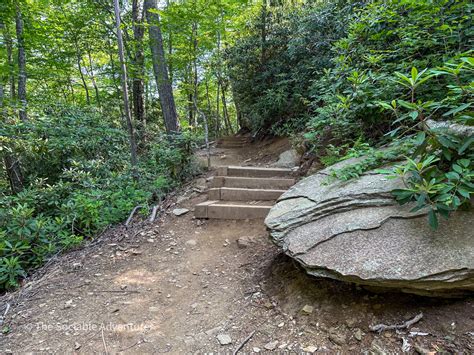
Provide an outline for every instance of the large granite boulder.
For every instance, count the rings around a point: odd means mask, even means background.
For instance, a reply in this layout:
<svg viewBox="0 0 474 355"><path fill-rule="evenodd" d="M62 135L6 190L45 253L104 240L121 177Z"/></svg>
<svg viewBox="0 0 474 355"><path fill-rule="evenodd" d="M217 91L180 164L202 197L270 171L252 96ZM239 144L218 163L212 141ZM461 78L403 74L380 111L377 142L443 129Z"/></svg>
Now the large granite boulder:
<svg viewBox="0 0 474 355"><path fill-rule="evenodd" d="M399 206L392 196L391 190L403 187L401 180L390 179L373 171L363 174L359 179L347 182L329 180L330 169L337 169L354 161L343 162L304 179L282 195L267 217L265 222L275 243L283 248L284 252L299 262L311 275L345 281L378 288L391 288L406 292L424 295L453 297L474 291L474 215L472 211L454 213L449 220L441 220L439 230L433 231L427 223L426 211L410 212L413 206Z"/></svg>

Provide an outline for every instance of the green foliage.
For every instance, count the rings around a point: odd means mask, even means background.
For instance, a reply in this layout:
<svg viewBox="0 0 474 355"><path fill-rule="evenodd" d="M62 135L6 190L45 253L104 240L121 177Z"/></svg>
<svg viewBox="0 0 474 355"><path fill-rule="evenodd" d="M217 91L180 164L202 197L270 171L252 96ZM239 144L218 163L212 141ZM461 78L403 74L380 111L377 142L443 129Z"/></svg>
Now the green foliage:
<svg viewBox="0 0 474 355"><path fill-rule="evenodd" d="M388 163L404 160L394 171L405 180L406 188L395 193L400 203L416 202L417 209L428 208L430 225L436 228L439 215L446 216L452 211L469 204L473 191L473 138L444 129L435 129L436 122L442 120L469 126L474 124L473 100L474 62L472 55L472 39L474 35L473 16L474 5L468 0L455 1L447 0L425 1L404 0L402 1L340 2L281 11L272 9L268 27L269 41L262 46L262 27L238 42L228 58L233 79L241 100L247 107L246 118L254 131L290 133L292 128L300 134L302 122L306 122L305 145L326 167L349 157L364 155L357 163L332 172L332 177L344 180L356 178L366 171ZM254 19L256 25L263 23L264 16Z"/></svg>
<svg viewBox="0 0 474 355"><path fill-rule="evenodd" d="M122 221L136 205L146 205L176 187L184 180L197 172L192 157L195 137L186 132L173 138L158 135L151 138L149 150L141 154L140 181L133 180L130 168L127 137L124 131L112 125L94 110L88 110L69 107L52 107L42 114L26 123L2 126L0 139L2 151L13 152L21 158L27 188L15 195L7 194L5 190L0 197L0 289L16 286L19 279L25 276L27 271L42 265L46 260L56 253L79 245L84 238L90 238L110 225Z"/></svg>
<svg viewBox="0 0 474 355"><path fill-rule="evenodd" d="M449 212L454 211L464 205L469 205L471 196L474 192L474 138L470 135L463 134L454 128L450 130L430 127L437 124L427 120L436 116L449 117L453 116L456 121L466 124L472 123L474 112L471 107L474 97L472 86L474 79L474 57L462 57L457 61L448 63L438 69L427 71L426 69L419 73L417 69L413 67L411 71L411 78L397 72L397 77L404 79L400 84L410 89L410 102L401 99L392 101L392 104L382 103L382 107L392 111L396 119L393 123L398 125L390 134L402 138L406 135L415 132L415 139L417 146L412 159L408 158L408 163L395 167L394 172L403 179L406 188L394 191L395 196L400 203L416 202L415 210L428 208L429 224L436 229L438 225L438 215L449 217ZM445 97L440 101L429 100L430 97L416 98L418 86L436 76L445 76ZM429 74L423 76L425 72Z"/></svg>
<svg viewBox="0 0 474 355"><path fill-rule="evenodd" d="M260 4L251 22L248 35L241 38L227 52L227 61L234 91L234 99L241 111L243 124L254 132L266 133L270 131L278 135L286 135L302 130L308 118L312 94L310 88L315 78L322 75L323 69L332 66L330 44L345 34L347 22L353 7L349 1L339 1L337 2L309 2L305 6L275 5L264 5Z"/></svg>

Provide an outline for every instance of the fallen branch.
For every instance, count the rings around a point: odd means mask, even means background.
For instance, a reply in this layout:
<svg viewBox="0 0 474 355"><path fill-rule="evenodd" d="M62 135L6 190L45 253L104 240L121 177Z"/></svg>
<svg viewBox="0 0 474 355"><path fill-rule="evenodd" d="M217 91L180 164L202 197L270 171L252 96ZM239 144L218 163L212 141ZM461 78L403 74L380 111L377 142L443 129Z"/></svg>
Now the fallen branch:
<svg viewBox="0 0 474 355"><path fill-rule="evenodd" d="M5 320L10 308L10 303L7 303L5 309L4 313L2 317L0 317L0 327L5 321Z"/></svg>
<svg viewBox="0 0 474 355"><path fill-rule="evenodd" d="M233 355L236 355L245 345L254 335L256 332L255 330L251 332L248 337L243 340L236 348L233 352Z"/></svg>
<svg viewBox="0 0 474 355"><path fill-rule="evenodd" d="M135 207L130 214L126 222L125 223L126 228L130 223L137 210L143 207L144 206L139 205Z"/></svg>
<svg viewBox="0 0 474 355"><path fill-rule="evenodd" d="M153 208L149 221L151 223L155 221L156 217L159 207L159 205L155 205Z"/></svg>
<svg viewBox="0 0 474 355"><path fill-rule="evenodd" d="M102 339L104 348L105 354L108 354L108 351L104 335L104 331L102 328L101 336L102 334Z"/></svg>
<svg viewBox="0 0 474 355"><path fill-rule="evenodd" d="M380 333L387 330L402 329L407 329L410 327L414 324L420 321L423 317L423 313L420 313L413 318L403 323L404 324L393 325L377 324L379 325L370 326L369 329L373 332L378 332Z"/></svg>
<svg viewBox="0 0 474 355"><path fill-rule="evenodd" d="M102 293L140 293L140 291L134 290L94 290L91 292Z"/></svg>

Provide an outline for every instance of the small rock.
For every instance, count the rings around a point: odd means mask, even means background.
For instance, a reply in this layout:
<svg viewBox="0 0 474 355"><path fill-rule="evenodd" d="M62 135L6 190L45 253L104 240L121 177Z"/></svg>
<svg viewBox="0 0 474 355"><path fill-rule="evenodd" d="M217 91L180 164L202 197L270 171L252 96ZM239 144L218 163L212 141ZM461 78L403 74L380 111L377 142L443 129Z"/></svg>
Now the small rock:
<svg viewBox="0 0 474 355"><path fill-rule="evenodd" d="M252 237L247 236L243 236L238 239L237 242L238 247L242 249L249 247L253 244L255 243L255 239Z"/></svg>
<svg viewBox="0 0 474 355"><path fill-rule="evenodd" d="M358 321L357 318L349 318L348 320L347 318L345 322L348 328L353 328Z"/></svg>
<svg viewBox="0 0 474 355"><path fill-rule="evenodd" d="M74 262L72 265L73 270L77 270L83 267L83 264L79 262Z"/></svg>
<svg viewBox="0 0 474 355"><path fill-rule="evenodd" d="M425 348L421 345L417 343L416 342L413 346L417 353L419 353L421 355L429 355L434 353Z"/></svg>
<svg viewBox="0 0 474 355"><path fill-rule="evenodd" d="M189 246L195 246L197 245L197 241L193 239L191 239L185 242L185 244Z"/></svg>
<svg viewBox="0 0 474 355"><path fill-rule="evenodd" d="M181 216L189 212L189 209L183 208L175 208L177 209L173 209L172 213L176 216Z"/></svg>
<svg viewBox="0 0 474 355"><path fill-rule="evenodd" d="M305 305L302 309L302 312L306 314L311 314L313 312L314 308L314 307L309 305Z"/></svg>
<svg viewBox="0 0 474 355"><path fill-rule="evenodd" d="M385 332L384 335L385 338L391 338L392 337L392 333L388 332Z"/></svg>
<svg viewBox="0 0 474 355"><path fill-rule="evenodd" d="M255 353L259 353L261 350L261 349L257 347L253 347L253 349L252 349Z"/></svg>
<svg viewBox="0 0 474 355"><path fill-rule="evenodd" d="M354 333L354 337L356 340L361 341L363 336L363 332L359 329L357 328Z"/></svg>
<svg viewBox="0 0 474 355"><path fill-rule="evenodd" d="M213 335L217 333L221 330L221 327L217 327L210 329L206 331L205 330L205 334L209 336Z"/></svg>
<svg viewBox="0 0 474 355"><path fill-rule="evenodd" d="M345 344L346 342L346 337L342 334L338 333L333 330L334 331L330 331L329 338L332 342L336 344L341 346Z"/></svg>
<svg viewBox="0 0 474 355"><path fill-rule="evenodd" d="M303 351L307 353L311 353L311 354L316 352L318 349L318 347L316 346L315 346L312 345L308 346L304 348L302 348Z"/></svg>
<svg viewBox="0 0 474 355"><path fill-rule="evenodd" d="M271 342L270 342L264 345L264 347L266 350L270 350L270 351L274 350L277 346L278 345L278 341L273 341Z"/></svg>
<svg viewBox="0 0 474 355"><path fill-rule="evenodd" d="M66 301L64 306L64 310L65 309L71 308L73 304L73 300L72 299L67 301Z"/></svg>
<svg viewBox="0 0 474 355"><path fill-rule="evenodd" d="M81 348L81 344L80 344L77 342L75 342L74 346L74 350L79 350Z"/></svg>
<svg viewBox="0 0 474 355"><path fill-rule="evenodd" d="M374 339L371 344L371 346L370 353L376 355L386 355L388 352L383 345L378 339Z"/></svg>
<svg viewBox="0 0 474 355"><path fill-rule="evenodd" d="M188 198L187 196L179 196L177 199L176 203L179 204L189 199Z"/></svg>
<svg viewBox="0 0 474 355"><path fill-rule="evenodd" d="M228 334L218 334L217 337L218 340L221 345L228 345L232 343L232 339L231 338Z"/></svg>

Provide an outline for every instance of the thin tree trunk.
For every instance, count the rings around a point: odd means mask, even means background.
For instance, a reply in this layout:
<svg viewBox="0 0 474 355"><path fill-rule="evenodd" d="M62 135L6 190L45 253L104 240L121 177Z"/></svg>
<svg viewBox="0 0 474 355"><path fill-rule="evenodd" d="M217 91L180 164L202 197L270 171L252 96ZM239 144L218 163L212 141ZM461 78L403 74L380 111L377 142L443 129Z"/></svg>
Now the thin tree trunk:
<svg viewBox="0 0 474 355"><path fill-rule="evenodd" d="M172 88L168 74L168 68L166 62L162 35L160 27L160 21L158 13L149 11L150 10L157 10L157 0L145 0L145 11L149 29L150 47L152 54L153 62L153 66L159 94L164 120L167 133L178 132L179 128L175 104Z"/></svg>
<svg viewBox="0 0 474 355"><path fill-rule="evenodd" d="M218 18L217 33L217 67L216 74L217 82L216 105L216 137L219 137L221 129L220 114L220 103L221 97L220 99L221 81L221 70L222 66L221 61L221 31L220 27L222 15L222 10Z"/></svg>
<svg viewBox="0 0 474 355"><path fill-rule="evenodd" d="M120 12L118 0L114 0L114 10L115 14L116 26L118 49L121 66L121 77L123 98L125 117L129 133L129 137L131 157L132 172L135 179L138 179L138 173L136 169L138 161L137 154L137 149L135 139L135 134L131 114L128 95L127 74L126 66L124 56L123 40L122 35L121 27Z"/></svg>
<svg viewBox="0 0 474 355"><path fill-rule="evenodd" d="M3 30L5 42L5 45L7 53L7 59L9 76L10 96L11 100L14 101L16 96L15 73L15 65L13 59L13 50L12 41L9 29L5 23L3 26Z"/></svg>
<svg viewBox="0 0 474 355"><path fill-rule="evenodd" d="M113 50L112 43L108 40L110 65L112 76L113 85L114 85L117 97L117 100L120 101L121 99L121 91L119 86L117 82L116 75L117 70L116 69L115 62L113 56ZM119 108L121 117L125 117L124 116L122 105L119 105Z"/></svg>
<svg viewBox="0 0 474 355"><path fill-rule="evenodd" d="M262 4L261 17L261 63L262 67L265 64L266 52L267 30L267 19L268 15L267 10L267 0L264 0Z"/></svg>
<svg viewBox="0 0 474 355"><path fill-rule="evenodd" d="M173 62L172 62L171 58L173 51L173 40L172 31L173 30L169 29L168 38L168 68L171 86L173 83ZM170 1L168 0L166 2L167 9L170 5Z"/></svg>
<svg viewBox="0 0 474 355"><path fill-rule="evenodd" d="M209 85L207 77L205 82L206 92L206 96L207 104L208 114L210 115L212 114L212 110L211 105L209 91Z"/></svg>
<svg viewBox="0 0 474 355"><path fill-rule="evenodd" d="M76 62L80 76L86 95L86 101L89 106L90 104L90 96L87 84L83 73L81 61L82 61L82 55L80 51L78 43L77 38L74 38L74 40L76 51Z"/></svg>
<svg viewBox="0 0 474 355"><path fill-rule="evenodd" d="M197 39L198 35L197 30L198 32L197 23L193 21L192 30L193 34L192 38L193 48L193 89L194 101L195 105L197 104L198 100L198 79L197 58L197 53L198 43ZM197 128L198 124L198 114L194 116L195 120L194 124Z"/></svg>
<svg viewBox="0 0 474 355"><path fill-rule="evenodd" d="M140 8L138 0L133 0L132 7L133 31L135 47L133 62L133 77L132 88L133 110L135 122L140 123L142 130L144 130L146 126L145 118L144 97L144 64L145 62L143 50L143 36L144 38L143 11L140 17ZM144 131L142 137L146 137L145 132Z"/></svg>
<svg viewBox="0 0 474 355"><path fill-rule="evenodd" d="M92 61L90 48L88 45L87 50L88 57L89 63L89 74L94 88L96 99L97 104L100 108L101 107L101 103L99 94L99 90L96 82L94 73L93 68L93 63Z"/></svg>
<svg viewBox="0 0 474 355"><path fill-rule="evenodd" d="M4 159L4 164L7 175L12 193L16 193L20 192L23 188L23 179L18 159L16 159L13 155L9 154L4 154L3 161ZM4 113L3 101L4 99L4 89L3 84L0 77L0 114L3 115ZM0 22L0 28L2 25Z"/></svg>
<svg viewBox="0 0 474 355"><path fill-rule="evenodd" d="M230 87L231 85L232 96L234 104L236 111L236 115L238 128L237 131L243 128L242 115L240 109L240 105L238 104L238 100L239 100L231 80Z"/></svg>
<svg viewBox="0 0 474 355"><path fill-rule="evenodd" d="M26 84L27 80L26 67L26 57L24 43L24 37L23 33L24 27L23 19L19 3L17 0L16 5L16 31L18 51L18 98L20 102L19 118L24 121L27 120L27 99Z"/></svg>
<svg viewBox="0 0 474 355"><path fill-rule="evenodd" d="M68 87L69 87L72 99L72 102L75 103L75 92L73 87L72 80L70 76L68 76Z"/></svg>
<svg viewBox="0 0 474 355"><path fill-rule="evenodd" d="M223 114L224 120L226 127L226 131L231 133L232 134L234 133L232 125L230 121L227 106L225 92L225 87L226 86L222 85L222 94Z"/></svg>
<svg viewBox="0 0 474 355"><path fill-rule="evenodd" d="M211 167L211 160L209 138L208 120L206 115L198 108L196 97L194 97L193 103L197 114L201 116L203 120L204 124L204 133L206 149L207 161L207 165L208 171Z"/></svg>
<svg viewBox="0 0 474 355"><path fill-rule="evenodd" d="M217 80L216 99L216 138L220 136L221 127L220 116L220 86L219 79Z"/></svg>
<svg viewBox="0 0 474 355"><path fill-rule="evenodd" d="M7 153L4 157L4 162L11 190L15 194L23 190L24 187L23 182L23 177L21 171L19 162L17 158Z"/></svg>

